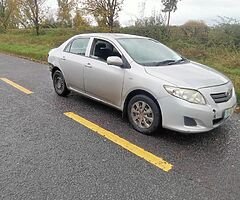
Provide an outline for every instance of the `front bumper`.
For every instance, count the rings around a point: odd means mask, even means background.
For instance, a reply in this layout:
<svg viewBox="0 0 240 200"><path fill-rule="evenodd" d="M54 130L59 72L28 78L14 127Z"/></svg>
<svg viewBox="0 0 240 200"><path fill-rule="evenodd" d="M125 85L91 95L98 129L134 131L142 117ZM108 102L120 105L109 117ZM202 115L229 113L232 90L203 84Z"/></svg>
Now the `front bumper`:
<svg viewBox="0 0 240 200"><path fill-rule="evenodd" d="M235 92L233 92L232 98L226 102L217 104L214 101L210 95L213 92L220 92L225 91L231 87L233 87L231 83L220 86L209 88L205 88L198 90L203 94L206 99L207 103L206 105L201 105L190 103L181 99L172 96L168 96L158 100L158 102L161 108L162 116L162 126L165 128L180 132L187 133L195 133L206 132L211 130L219 126L227 120L231 115L224 117L224 113L227 109L231 108L235 109L237 102ZM196 123L192 125L186 124L186 119L191 119Z"/></svg>

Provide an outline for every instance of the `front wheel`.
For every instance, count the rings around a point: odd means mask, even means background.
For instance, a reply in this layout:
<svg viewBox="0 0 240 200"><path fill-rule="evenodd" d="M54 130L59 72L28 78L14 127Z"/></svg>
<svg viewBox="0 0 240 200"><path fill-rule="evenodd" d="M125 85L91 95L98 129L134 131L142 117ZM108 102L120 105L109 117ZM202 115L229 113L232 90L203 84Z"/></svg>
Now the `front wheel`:
<svg viewBox="0 0 240 200"><path fill-rule="evenodd" d="M54 88L56 92L59 96L64 96L64 97L68 95L71 92L67 89L66 85L65 80L61 71L58 70L54 72L53 77L53 82Z"/></svg>
<svg viewBox="0 0 240 200"><path fill-rule="evenodd" d="M149 135L153 134L159 127L161 124L161 114L159 109L155 102L150 98L148 96L142 95L135 95L130 101L128 105L128 118L134 129L144 134Z"/></svg>

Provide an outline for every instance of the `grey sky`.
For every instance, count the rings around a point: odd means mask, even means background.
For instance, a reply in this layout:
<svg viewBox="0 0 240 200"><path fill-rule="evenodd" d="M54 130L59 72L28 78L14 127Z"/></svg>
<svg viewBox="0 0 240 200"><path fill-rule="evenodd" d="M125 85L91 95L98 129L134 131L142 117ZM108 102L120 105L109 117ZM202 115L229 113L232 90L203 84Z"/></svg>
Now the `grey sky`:
<svg viewBox="0 0 240 200"><path fill-rule="evenodd" d="M181 0L178 5L178 10L172 15L172 19L171 23L176 25L182 24L191 19L198 20L203 20L211 25L215 23L217 16L225 16L240 19L240 0ZM161 0L124 0L123 10L120 14L120 23L123 25L131 25L138 17L143 16L150 16L154 8L157 12L162 9ZM139 8L140 4L145 1L146 3L146 8L144 14L141 13ZM49 4L56 7L56 0L48 0Z"/></svg>
<svg viewBox="0 0 240 200"><path fill-rule="evenodd" d="M191 19L200 20L204 20L209 24L213 24L215 19L219 16L225 16L234 18L239 19L240 15L240 0L181 0L178 5L178 9L172 16L172 24L182 24ZM123 10L120 16L120 20L122 24L128 24L130 20L135 18L140 15L139 10L139 6L140 2L144 2L144 0L125 0ZM146 5L145 16L151 15L153 9L157 10L161 10L162 6L161 5L161 0L146 0Z"/></svg>

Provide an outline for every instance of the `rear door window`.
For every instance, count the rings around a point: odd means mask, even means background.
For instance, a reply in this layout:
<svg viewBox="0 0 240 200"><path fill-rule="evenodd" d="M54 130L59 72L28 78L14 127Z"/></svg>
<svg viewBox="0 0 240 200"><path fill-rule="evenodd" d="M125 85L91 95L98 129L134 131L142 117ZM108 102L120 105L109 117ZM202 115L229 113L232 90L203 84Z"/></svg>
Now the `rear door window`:
<svg viewBox="0 0 240 200"><path fill-rule="evenodd" d="M70 51L69 52L74 54L81 55L85 56L85 55L89 41L91 39L87 38L77 38L79 39L75 39L72 43L70 49Z"/></svg>

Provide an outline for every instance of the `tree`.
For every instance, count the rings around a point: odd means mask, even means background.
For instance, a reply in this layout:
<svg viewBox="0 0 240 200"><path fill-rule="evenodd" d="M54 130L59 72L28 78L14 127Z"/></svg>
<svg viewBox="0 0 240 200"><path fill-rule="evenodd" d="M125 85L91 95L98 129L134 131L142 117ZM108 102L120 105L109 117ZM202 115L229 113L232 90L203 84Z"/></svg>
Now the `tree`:
<svg viewBox="0 0 240 200"><path fill-rule="evenodd" d="M57 22L52 15L50 16L51 15L47 16L46 16L42 22L41 25L42 28L57 28L58 27L58 23Z"/></svg>
<svg viewBox="0 0 240 200"><path fill-rule="evenodd" d="M43 4L44 4L46 0L20 0L19 3L19 13L20 11L19 19L22 23L26 24L24 22L26 20L28 24L33 25L36 31L36 34L39 35L40 33L40 25L42 18L44 10ZM25 26L27 25L23 25Z"/></svg>
<svg viewBox="0 0 240 200"><path fill-rule="evenodd" d="M0 0L0 27L2 27L4 31L6 31L11 21L11 17L16 7L16 0Z"/></svg>
<svg viewBox="0 0 240 200"><path fill-rule="evenodd" d="M59 22L61 26L66 27L72 27L72 16L71 12L72 13L74 9L77 5L75 0L59 0L57 1L58 3L58 22Z"/></svg>
<svg viewBox="0 0 240 200"><path fill-rule="evenodd" d="M112 32L115 22L119 15L118 15L121 10L122 4L123 4L123 0L85 0L84 2L84 6L86 10L92 14L96 20L99 26L105 26L109 27Z"/></svg>
<svg viewBox="0 0 240 200"><path fill-rule="evenodd" d="M163 14L155 11L157 10L153 10L152 13L153 14L149 17L143 17L136 20L135 25L136 26L144 27L151 26L163 26L161 25L165 24L165 19L163 15L161 15Z"/></svg>
<svg viewBox="0 0 240 200"><path fill-rule="evenodd" d="M78 9L76 11L75 17L73 19L73 27L75 28L79 28L86 27L90 26L87 20L85 19L84 18L82 15L81 11Z"/></svg>
<svg viewBox="0 0 240 200"><path fill-rule="evenodd" d="M177 9L177 3L181 0L161 0L164 7L163 11L162 9L163 12L168 13L167 28L169 29L170 24L171 12L175 12Z"/></svg>
<svg viewBox="0 0 240 200"><path fill-rule="evenodd" d="M141 20L144 19L144 16L146 8L146 0L139 2L138 5L138 17L140 18L137 18Z"/></svg>

